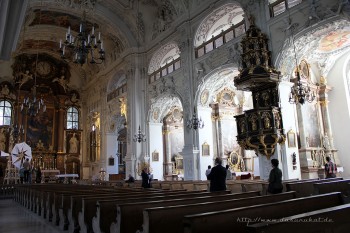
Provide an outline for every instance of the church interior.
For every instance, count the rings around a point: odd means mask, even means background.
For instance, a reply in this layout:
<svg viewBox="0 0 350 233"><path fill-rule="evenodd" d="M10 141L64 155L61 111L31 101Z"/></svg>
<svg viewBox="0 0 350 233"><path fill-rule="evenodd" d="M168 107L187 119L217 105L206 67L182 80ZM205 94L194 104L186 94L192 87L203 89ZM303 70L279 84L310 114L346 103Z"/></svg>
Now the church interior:
<svg viewBox="0 0 350 233"><path fill-rule="evenodd" d="M125 204L118 205L118 215L112 220L100 217L115 210L99 201L97 215L85 220L68 211L65 206L47 207L39 199L49 202L61 198L64 204L64 192L74 192L68 187L77 184L94 184L86 188L82 185L76 192L120 195L127 190L129 198L143 191L123 182L132 176L138 185L142 178L141 173L145 168L152 175L153 188L142 196L162 195L159 200L175 201L166 196L176 191L178 195L201 195L197 193L180 194L181 190L196 192L209 189L206 173L208 166L215 166L215 159L219 158L236 180L227 181L227 189L237 198L249 198L266 192L272 159L278 159L283 176L284 193L273 197L263 196L256 199L255 205L276 201L282 205L245 208L248 217L263 213L274 219L284 217L314 211L316 216L330 216L341 223L338 228L333 224L328 225L336 232L347 232L342 217L350 212L348 196L350 192L350 158L347 154L350 150L350 95L350 0L0 0L0 181L9 189L1 188L1 194L11 193L15 201L47 219L62 231L79 232L161 232L167 221L160 216L166 216L168 209L156 210L160 203L138 205L145 217L141 230L120 222L120 214L131 217L132 207ZM177 219L177 212L194 214L186 209L172 209L173 221L184 221L174 232L201 232L228 231L237 227L239 233L248 230L233 220L229 226L223 212L214 212L207 215L190 215ZM33 185L20 185L20 171L27 157L34 171L41 170L41 176L35 185L37 173L33 171ZM337 166L336 186L315 184L325 179L327 156ZM282 229L299 229L299 224L281 221L270 226L272 233ZM261 222L250 227L248 232L262 232L267 226ZM273 208L287 209L285 216L269 215ZM314 232L326 232L325 224L313 222ZM227 213L241 218L245 212L237 213L230 209ZM247 206L243 200L239 205L232 204L232 208ZM182 204L195 205L184 197ZM292 212L292 205L300 207L299 212ZM299 198L289 204L283 201L292 198ZM156 194L156 188L163 188L162 194ZM209 203L206 211L214 211ZM44 186L48 191L39 195ZM299 232L310 232L301 228Z"/></svg>
<svg viewBox="0 0 350 233"><path fill-rule="evenodd" d="M61 174L78 174L80 179L91 180L101 179L101 170L104 180L125 179L130 174L138 179L143 167L148 167L157 180L205 180L205 170L218 156L239 176L248 173L257 178L266 179L270 169L269 160L274 157L280 160L284 179L322 178L326 155L330 156L337 165L342 176L350 176L347 137L350 107L349 100L349 13L350 7L348 1L303 1L299 0L239 1L185 1L127 0L105 1L98 0L12 1L1 1L2 18L1 22L0 99L1 151L12 154L16 144L24 142L30 146L32 153L32 166L47 170L56 170ZM1 167L5 173L7 158L2 156Z"/></svg>
<svg viewBox="0 0 350 233"><path fill-rule="evenodd" d="M155 179L165 180L177 177L184 180L203 180L206 167L217 157L221 157L231 170L239 175L247 172L258 178L266 178L270 168L268 162L272 157L281 160L284 179L322 177L325 156L330 156L337 164L343 176L350 176L347 167L349 163L347 138L349 114L349 10L348 1L276 1L195 1L101 1L97 0L81 1L54 1L2 1L2 24L0 72L1 85L1 150L11 154L16 143L25 142L32 149L32 164L43 169L78 174L81 179L99 179L102 170L105 179L123 179L130 174L137 178L144 166L150 167ZM1 167L5 172L6 162L3 158ZM265 75L266 79L256 80Z"/></svg>

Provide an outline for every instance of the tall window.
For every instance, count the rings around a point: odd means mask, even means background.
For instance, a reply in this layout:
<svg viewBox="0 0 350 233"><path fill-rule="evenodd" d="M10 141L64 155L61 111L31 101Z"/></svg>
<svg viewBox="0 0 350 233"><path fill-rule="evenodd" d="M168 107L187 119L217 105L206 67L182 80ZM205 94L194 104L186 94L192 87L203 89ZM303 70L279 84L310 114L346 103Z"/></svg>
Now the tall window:
<svg viewBox="0 0 350 233"><path fill-rule="evenodd" d="M12 107L11 103L7 101L1 100L0 103L0 125L11 125L12 113Z"/></svg>
<svg viewBox="0 0 350 233"><path fill-rule="evenodd" d="M78 129L79 127L79 113L77 108L73 107L69 107L67 111L67 129Z"/></svg>

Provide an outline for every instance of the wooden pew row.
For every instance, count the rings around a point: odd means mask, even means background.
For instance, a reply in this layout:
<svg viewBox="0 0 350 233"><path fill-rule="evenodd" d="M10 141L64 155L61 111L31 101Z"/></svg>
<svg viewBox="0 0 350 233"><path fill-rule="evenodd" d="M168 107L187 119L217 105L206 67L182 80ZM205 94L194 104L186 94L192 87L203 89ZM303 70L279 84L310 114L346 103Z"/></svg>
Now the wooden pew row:
<svg viewBox="0 0 350 233"><path fill-rule="evenodd" d="M337 181L333 181L325 183L315 183L314 186L314 194L322 194L332 192L341 192L343 195L344 200L346 203L350 203L350 185L349 187L350 180L335 180Z"/></svg>
<svg viewBox="0 0 350 233"><path fill-rule="evenodd" d="M92 229L91 223L92 219L95 215L97 210L96 203L99 200L109 200L129 198L133 198L134 201L143 198L148 198L146 197L152 198L157 197L163 195L175 195L186 194L190 195L204 192L202 191L193 191L191 192L179 190L176 191L172 190L165 191L160 189L157 193L153 192L149 192L145 191L146 192L125 196L123 197L119 196L107 197L103 198L99 196L92 196L94 197L88 196L89 197L83 196L71 196L71 210L68 211L68 217L66 217L72 221L69 223L68 230L71 232L75 232L78 230L85 232Z"/></svg>
<svg viewBox="0 0 350 233"><path fill-rule="evenodd" d="M180 205L172 206L165 206L159 207L145 208L143 212L143 220L142 229L139 230L145 233L163 233L165 228L168 233L177 233L183 231L183 225L178 223L182 223L182 220L185 215L193 214L197 214L202 212L217 211L224 210L230 208L236 208L245 206L261 204L281 201L295 198L295 192L287 192L282 194L272 195L268 195L256 197L248 197L243 198L219 201L203 202L192 204L183 205L181 202ZM121 208L120 206L117 208Z"/></svg>
<svg viewBox="0 0 350 233"><path fill-rule="evenodd" d="M135 232L142 222L142 212L145 207L163 205L167 204L168 205L178 203L192 203L200 201L214 200L229 199L240 197L240 195L247 196L256 196L260 194L257 192L253 192L241 194L229 194L229 191L223 191L221 192L207 192L199 194L180 195L164 197L145 198L134 200L129 199L125 200L97 201L97 207L96 216L92 219L92 223L93 227L95 233L100 232L116 232L115 227L125 229L121 232ZM125 214L121 215L122 212L125 213L124 211L119 211L118 206L124 205L126 209L128 204L132 205L133 210L124 215ZM133 222L132 224L128 224L131 219Z"/></svg>
<svg viewBox="0 0 350 233"><path fill-rule="evenodd" d="M334 193L330 193L306 197L272 203L249 206L218 211L184 216L184 233L210 233L214 232L227 233L231 233L234 228L234 232L244 232L247 224L260 222L262 218L267 219L273 219L282 218L311 211L318 210L343 204L341 193L336 192Z"/></svg>
<svg viewBox="0 0 350 233"><path fill-rule="evenodd" d="M46 218L49 222L51 222L53 218L57 219L56 204L55 194L61 193L57 190L47 190L49 191L45 191L44 195L46 195L46 206L45 204ZM100 188L96 189L92 188L91 190L84 190L85 194L89 194L93 196L108 195L108 196L113 195L119 194L121 189L106 189ZM121 194L128 195L128 192L122 191L121 190ZM64 193L69 193L72 191L67 191ZM57 222L57 221L53 222L56 226ZM136 191L132 191L133 193ZM137 192L135 193L139 193L141 192ZM56 215L55 217L53 216Z"/></svg>
<svg viewBox="0 0 350 233"><path fill-rule="evenodd" d="M112 191L108 191L108 190L104 192L100 190L97 192L85 191L85 194L81 194L83 193L79 191L81 190L75 191L67 191L55 192L53 198L51 205L52 212L53 216L52 217L52 221L54 225L59 225L60 221L61 217L63 223L65 218L66 219L68 211L69 204L65 202L69 201L71 196L78 195L84 195L84 196L88 193L90 193L90 197L95 198L106 198L120 196L139 195L145 193L141 191L126 192L121 190L115 189ZM65 207L63 210L63 206Z"/></svg>
<svg viewBox="0 0 350 233"><path fill-rule="evenodd" d="M82 200L82 210L78 216L79 225L82 233L91 232L93 228L92 221L95 216L97 212L97 204L96 206L97 201L100 203L104 202L109 204L106 205L111 205L113 208L104 215L103 214L104 218L110 218L110 216L115 215L116 209L116 205L111 203L137 202L144 201L163 200L169 200L184 197L184 198L189 197L199 197L207 195L214 195L214 194L201 191L183 192L179 192L174 190L170 192L159 193L150 195L143 194L136 196L137 195L132 196L130 195L126 197L117 197L101 199L102 198L90 199L86 199L86 198ZM224 191L220 193L229 193L228 191ZM116 218L114 216L114 221Z"/></svg>
<svg viewBox="0 0 350 233"><path fill-rule="evenodd" d="M58 186L46 187L45 184L44 185L36 187L34 186L31 191L31 194L29 208L35 213L39 213L37 214L41 215L41 200L45 199L44 195L48 195L48 191L49 192L55 193L58 189L58 192L79 192L83 193L88 192L94 192L94 190L97 190L97 192L113 192L115 188L102 188L98 187L98 188L85 186L75 185L68 187L67 185L63 186ZM121 190L118 192L122 192Z"/></svg>
<svg viewBox="0 0 350 233"><path fill-rule="evenodd" d="M297 197L304 197L313 195L314 191L314 184L317 183L322 183L329 182L337 180L341 180L343 179L339 177L335 178L325 179L316 180L302 181L298 182L288 183L286 185L287 191L296 191Z"/></svg>
<svg viewBox="0 0 350 233"><path fill-rule="evenodd" d="M287 217L273 221L258 223L249 225L246 232L251 233L281 233L279 232L288 233L296 233L294 232L303 233L330 233L328 232L337 233L341 233L348 232L350 228L350 223L349 219L350 213L350 204L345 204L337 206L309 212L297 215Z"/></svg>

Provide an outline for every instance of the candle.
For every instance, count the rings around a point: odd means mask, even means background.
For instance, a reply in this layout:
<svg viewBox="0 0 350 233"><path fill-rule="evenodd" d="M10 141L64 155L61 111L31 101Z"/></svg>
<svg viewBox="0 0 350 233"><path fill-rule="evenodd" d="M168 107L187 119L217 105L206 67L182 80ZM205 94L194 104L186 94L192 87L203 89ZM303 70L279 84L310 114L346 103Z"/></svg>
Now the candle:
<svg viewBox="0 0 350 233"><path fill-rule="evenodd" d="M68 34L70 34L70 25L68 28Z"/></svg>
<svg viewBox="0 0 350 233"><path fill-rule="evenodd" d="M60 50L62 47L62 40L60 40Z"/></svg>
<svg viewBox="0 0 350 233"><path fill-rule="evenodd" d="M94 25L92 28L92 35L94 35Z"/></svg>
<svg viewBox="0 0 350 233"><path fill-rule="evenodd" d="M98 40L100 40L101 35L100 31L99 33Z"/></svg>
<svg viewBox="0 0 350 233"><path fill-rule="evenodd" d="M80 32L82 32L82 24L80 24Z"/></svg>

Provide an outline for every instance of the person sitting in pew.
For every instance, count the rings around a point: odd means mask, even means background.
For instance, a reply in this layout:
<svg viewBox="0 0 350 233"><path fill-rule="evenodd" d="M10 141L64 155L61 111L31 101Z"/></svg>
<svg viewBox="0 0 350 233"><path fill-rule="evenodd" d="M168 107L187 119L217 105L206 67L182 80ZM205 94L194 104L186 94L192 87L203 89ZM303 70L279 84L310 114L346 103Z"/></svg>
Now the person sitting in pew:
<svg viewBox="0 0 350 233"><path fill-rule="evenodd" d="M134 183L135 181L134 177L130 174L127 176L129 177L128 180L125 181L125 183Z"/></svg>
<svg viewBox="0 0 350 233"><path fill-rule="evenodd" d="M279 162L277 159L272 159L271 162L273 168L270 172L269 179L268 192L272 194L274 194L281 193L283 189L282 180L282 171L278 168Z"/></svg>

